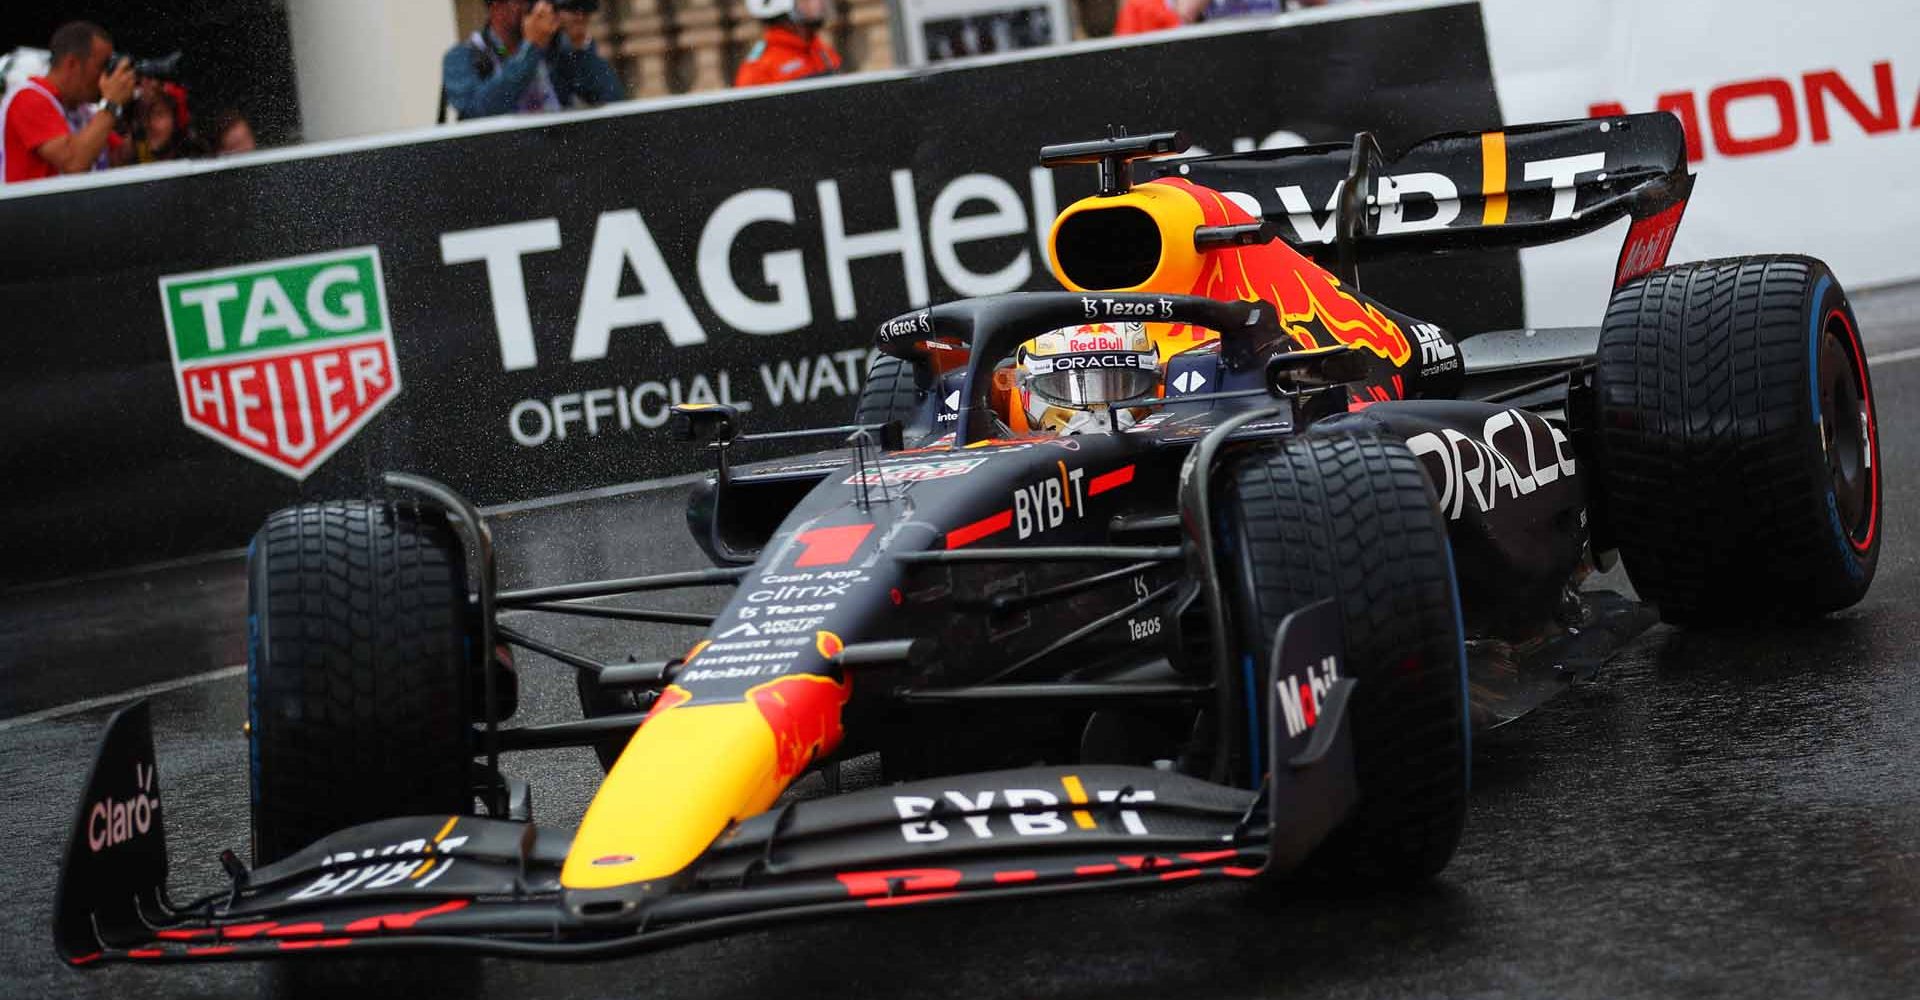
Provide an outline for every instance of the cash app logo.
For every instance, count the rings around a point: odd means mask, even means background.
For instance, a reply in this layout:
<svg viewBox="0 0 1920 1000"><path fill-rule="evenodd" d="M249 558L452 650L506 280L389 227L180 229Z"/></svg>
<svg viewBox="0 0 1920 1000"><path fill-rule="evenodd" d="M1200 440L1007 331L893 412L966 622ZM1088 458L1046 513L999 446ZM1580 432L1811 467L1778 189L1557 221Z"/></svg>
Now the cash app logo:
<svg viewBox="0 0 1920 1000"><path fill-rule="evenodd" d="M189 427L246 456L297 479L304 479L373 418L400 390L378 248L370 247L165 277L159 283L183 417Z"/></svg>

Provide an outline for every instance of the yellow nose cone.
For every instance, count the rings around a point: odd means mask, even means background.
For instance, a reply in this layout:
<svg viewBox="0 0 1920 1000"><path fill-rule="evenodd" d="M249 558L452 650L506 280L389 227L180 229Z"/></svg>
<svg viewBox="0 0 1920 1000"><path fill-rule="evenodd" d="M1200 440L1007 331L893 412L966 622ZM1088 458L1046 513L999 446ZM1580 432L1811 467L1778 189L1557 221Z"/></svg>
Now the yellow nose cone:
<svg viewBox="0 0 1920 1000"><path fill-rule="evenodd" d="M678 873L698 858L730 824L765 811L812 760L830 753L841 739L840 714L849 694L845 684L826 677L795 673L750 688L744 699L711 704L685 703L686 692L670 687L666 707L651 714L612 768L583 819L562 870L561 885L575 889L604 888L664 878Z"/></svg>

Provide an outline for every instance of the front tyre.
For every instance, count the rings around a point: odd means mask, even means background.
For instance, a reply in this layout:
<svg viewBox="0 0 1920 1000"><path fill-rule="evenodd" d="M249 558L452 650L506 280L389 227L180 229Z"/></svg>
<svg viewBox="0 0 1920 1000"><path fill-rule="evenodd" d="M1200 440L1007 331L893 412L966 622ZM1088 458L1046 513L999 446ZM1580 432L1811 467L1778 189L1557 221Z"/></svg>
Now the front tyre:
<svg viewBox="0 0 1920 1000"><path fill-rule="evenodd" d="M471 685L477 651L461 548L442 513L379 502L350 501L302 505L273 513L256 535L249 549L249 742L254 859L257 866L283 858L327 834L358 823L405 815L473 812Z"/></svg>
<svg viewBox="0 0 1920 1000"><path fill-rule="evenodd" d="M1626 285L1613 295L1601 336L1596 377L1601 475L1612 532L1633 585L1671 621L1712 621L1820 614L1848 607L1864 597L1874 576L1882 535L1880 467L1872 390L1858 327L1843 289L1822 262L1804 256L1767 256L1700 262L1663 269Z"/></svg>
<svg viewBox="0 0 1920 1000"><path fill-rule="evenodd" d="M1269 663L1276 629L1289 613L1324 598L1333 597L1344 621L1347 673L1357 681L1350 716L1360 800L1353 814L1308 860L1308 872L1391 884L1421 880L1445 868L1462 834L1470 766L1464 654L1455 580L1446 529L1421 464L1400 441L1370 433L1323 433L1291 438L1275 449L1252 452L1233 465L1223 510L1223 577L1244 644L1258 666Z"/></svg>

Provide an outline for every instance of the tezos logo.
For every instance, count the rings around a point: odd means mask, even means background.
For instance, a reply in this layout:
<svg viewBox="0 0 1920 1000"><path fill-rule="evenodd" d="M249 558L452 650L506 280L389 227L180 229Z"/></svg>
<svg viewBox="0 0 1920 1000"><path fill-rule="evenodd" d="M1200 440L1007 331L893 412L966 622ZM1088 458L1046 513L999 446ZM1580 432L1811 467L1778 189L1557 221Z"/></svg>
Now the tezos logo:
<svg viewBox="0 0 1920 1000"><path fill-rule="evenodd" d="M931 333L930 310L923 309L915 313L887 321L881 325L881 337L885 340L892 340L897 338Z"/></svg>
<svg viewBox="0 0 1920 1000"><path fill-rule="evenodd" d="M370 247L160 278L160 287L184 423L244 455L297 479L304 479L400 392L378 248Z"/></svg>
<svg viewBox="0 0 1920 1000"><path fill-rule="evenodd" d="M1171 320L1173 311L1173 300L1165 297L1158 298L1150 302L1119 300L1112 298L1095 298L1083 296L1081 300L1084 315L1086 319L1107 318L1130 318L1148 320Z"/></svg>
<svg viewBox="0 0 1920 1000"><path fill-rule="evenodd" d="M90 850L95 853L147 834L155 823L160 805L160 798L154 781L155 768L135 761L135 794L127 799L115 800L109 796L93 804L89 811L86 828Z"/></svg>

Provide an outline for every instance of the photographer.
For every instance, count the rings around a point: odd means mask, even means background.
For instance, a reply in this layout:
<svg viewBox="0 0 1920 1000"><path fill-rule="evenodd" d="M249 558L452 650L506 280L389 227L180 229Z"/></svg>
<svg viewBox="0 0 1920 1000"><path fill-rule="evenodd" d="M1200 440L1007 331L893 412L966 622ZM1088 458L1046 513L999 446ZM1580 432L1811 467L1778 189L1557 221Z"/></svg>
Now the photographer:
<svg viewBox="0 0 1920 1000"><path fill-rule="evenodd" d="M450 103L462 119L518 112L540 112L609 102L623 97L621 85L611 66L597 52L587 29L598 0L564 0L557 6L547 0L487 0L487 24L463 42L450 49L443 60L443 110Z"/></svg>
<svg viewBox="0 0 1920 1000"><path fill-rule="evenodd" d="M0 180L11 183L99 169L106 165L108 149L120 142L113 129L134 91L136 75L124 59L108 71L112 44L102 27L86 22L71 22L57 29L50 42L51 68L46 76L32 78L0 102L0 130L5 133L0 148ZM93 103L104 100L105 114L95 114Z"/></svg>
<svg viewBox="0 0 1920 1000"><path fill-rule="evenodd" d="M763 34L737 70L734 86L739 87L778 83L837 73L842 67L841 57L820 30L827 18L828 0L746 0L747 13L763 22Z"/></svg>

